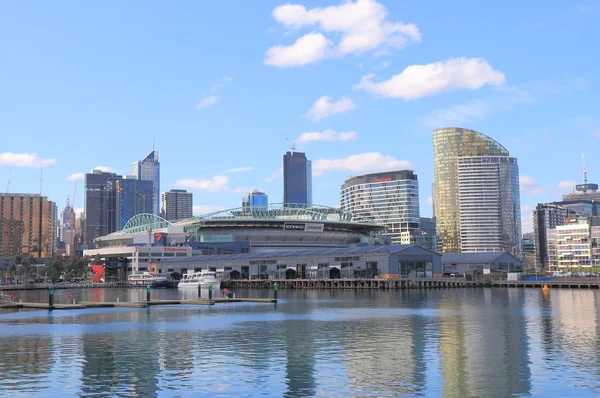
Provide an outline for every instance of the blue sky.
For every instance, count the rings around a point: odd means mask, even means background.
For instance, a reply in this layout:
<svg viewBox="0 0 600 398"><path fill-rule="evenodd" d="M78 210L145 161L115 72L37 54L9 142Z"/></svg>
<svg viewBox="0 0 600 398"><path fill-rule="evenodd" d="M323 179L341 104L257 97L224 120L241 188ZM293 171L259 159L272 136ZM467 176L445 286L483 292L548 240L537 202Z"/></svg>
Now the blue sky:
<svg viewBox="0 0 600 398"><path fill-rule="evenodd" d="M282 201L281 159L287 148L284 132L314 162L314 203L333 206L339 205L339 187L351 174L409 166L419 175L422 216L431 216L430 196L433 177L432 128L456 125L481 131L502 143L519 159L524 231L531 230L530 211L537 202L557 200L581 177L581 152L585 150L589 180L600 183L600 160L596 153L600 140L598 54L600 4L590 1L421 2L360 0L352 2L326 1L236 1L179 1L175 3L152 1L41 2L3 1L0 11L0 190L11 179L11 192L40 192L39 163L43 162L43 193L63 207L67 196L73 196L75 181L67 178L100 166L129 175L131 164L151 150L153 139L161 159L161 189L186 188L193 192L197 212L239 206L242 193L255 187L268 193L272 202ZM78 181L75 208L83 208L83 180Z"/></svg>

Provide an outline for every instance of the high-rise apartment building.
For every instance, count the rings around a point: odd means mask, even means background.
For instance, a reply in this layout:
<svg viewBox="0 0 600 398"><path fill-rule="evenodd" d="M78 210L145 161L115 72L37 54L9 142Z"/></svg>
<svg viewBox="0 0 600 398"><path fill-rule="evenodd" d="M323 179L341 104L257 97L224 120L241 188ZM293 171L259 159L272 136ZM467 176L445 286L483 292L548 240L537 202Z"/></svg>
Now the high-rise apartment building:
<svg viewBox="0 0 600 398"><path fill-rule="evenodd" d="M548 232L560 225L564 225L566 217L577 214L555 203L539 203L533 212L534 240L536 262L537 266L547 269L549 264L548 245Z"/></svg>
<svg viewBox="0 0 600 398"><path fill-rule="evenodd" d="M522 238L520 218L519 172L516 158L505 156L463 156L458 158L458 188L461 252L507 251L520 258L522 257Z"/></svg>
<svg viewBox="0 0 600 398"><path fill-rule="evenodd" d="M386 226L385 235L389 236L394 244L401 244L403 233L411 234L419 229L420 216L419 211L419 191L417 175L412 170L397 170L394 171L364 174L348 178L341 187L340 200L340 205L342 209L363 217L370 218L376 222Z"/></svg>
<svg viewBox="0 0 600 398"><path fill-rule="evenodd" d="M92 243L95 238L109 234L116 231L117 221L116 208L115 187L116 181L122 178L121 176L111 172L104 172L100 170L92 170L92 172L85 174L84 186L85 216L85 227L83 239L84 244Z"/></svg>
<svg viewBox="0 0 600 398"><path fill-rule="evenodd" d="M65 249L67 231L70 229L70 215L71 207L70 203L69 198L67 198L66 205L60 213L58 221L58 249Z"/></svg>
<svg viewBox="0 0 600 398"><path fill-rule="evenodd" d="M244 195L242 199L242 207L245 212L260 210L268 210L268 195L263 192L259 191L255 189L255 190L249 192Z"/></svg>
<svg viewBox="0 0 600 398"><path fill-rule="evenodd" d="M38 194L4 193L0 195L0 257L25 256L31 255L37 258L49 258L53 256L56 248L57 228L58 217L56 204L45 197Z"/></svg>
<svg viewBox="0 0 600 398"><path fill-rule="evenodd" d="M300 152L288 151L283 157L284 193L283 203L285 207L308 206L312 206L312 165L311 161L307 159L304 153Z"/></svg>
<svg viewBox="0 0 600 398"><path fill-rule="evenodd" d="M161 201L160 192L160 166L158 152L153 149L146 157L139 161L132 163L132 175L136 177L137 179L147 181L152 181L153 185L153 208L151 214L160 215L160 205Z"/></svg>
<svg viewBox="0 0 600 398"><path fill-rule="evenodd" d="M592 268L596 268L600 266L600 217L575 217L565 219L565 224L548 231L548 245L549 267L550 271L578 272L581 271L588 271Z"/></svg>
<svg viewBox="0 0 600 398"><path fill-rule="evenodd" d="M518 169L516 159L510 157L508 150L489 137L476 131L460 128L441 128L433 131L434 167L433 197L437 234L440 240L442 252L463 252L462 238L467 239L466 251L495 250L508 251L520 257L521 250L520 197L518 186ZM476 195L482 195L486 200L495 202L500 210L495 211L493 215L486 216L480 208L485 206L489 209L492 204L476 201ZM476 236L477 232L485 229L482 224L491 223L491 229L481 240ZM464 224L465 232L460 233ZM496 171L496 176L491 175Z"/></svg>
<svg viewBox="0 0 600 398"><path fill-rule="evenodd" d="M167 192L163 192L162 197L162 217L169 221L190 218L193 216L193 194L185 190L173 189Z"/></svg>
<svg viewBox="0 0 600 398"><path fill-rule="evenodd" d="M139 180L134 176L127 176L123 178L115 180L115 198L117 230L123 229L129 219L138 214L147 213L152 213L154 206L154 202L153 181Z"/></svg>

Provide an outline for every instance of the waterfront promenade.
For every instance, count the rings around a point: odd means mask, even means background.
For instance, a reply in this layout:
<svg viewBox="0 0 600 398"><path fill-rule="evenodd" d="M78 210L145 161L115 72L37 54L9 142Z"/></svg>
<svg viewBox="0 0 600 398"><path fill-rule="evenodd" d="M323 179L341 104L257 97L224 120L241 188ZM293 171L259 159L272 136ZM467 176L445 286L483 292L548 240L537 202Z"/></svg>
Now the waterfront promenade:
<svg viewBox="0 0 600 398"><path fill-rule="evenodd" d="M540 277L539 280L521 280L517 281L499 280L486 280L482 279L470 280L463 278L427 278L369 279L365 278L347 279L265 279L233 280L223 281L221 287L225 288L262 289L273 289L276 282L279 289L373 289L388 290L411 289L468 288L486 287L505 288L541 288L545 285L552 289L562 288L581 289L600 289L600 278L594 277L557 278L550 280ZM111 283L89 283L61 284L51 285L56 289L99 288L124 288L127 284L109 282ZM24 290L49 290L50 284L33 284L28 286L22 285L5 285L0 287L0 292L6 292Z"/></svg>

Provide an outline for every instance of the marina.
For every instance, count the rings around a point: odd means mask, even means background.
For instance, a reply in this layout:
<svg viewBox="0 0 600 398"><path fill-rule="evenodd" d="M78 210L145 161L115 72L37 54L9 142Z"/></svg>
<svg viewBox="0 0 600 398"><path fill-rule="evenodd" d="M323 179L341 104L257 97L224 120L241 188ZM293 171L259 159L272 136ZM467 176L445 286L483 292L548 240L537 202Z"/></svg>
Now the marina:
<svg viewBox="0 0 600 398"><path fill-rule="evenodd" d="M134 273L128 276L127 281L127 287L145 287L149 285L154 288L167 287L167 278L164 276L150 273L146 271L141 273Z"/></svg>
<svg viewBox="0 0 600 398"><path fill-rule="evenodd" d="M178 288L187 289L197 289L199 285L203 288L207 288L210 286L213 290L219 290L221 286L221 281L216 277L216 273L211 271L204 271L196 272L188 271L180 281L177 285Z"/></svg>

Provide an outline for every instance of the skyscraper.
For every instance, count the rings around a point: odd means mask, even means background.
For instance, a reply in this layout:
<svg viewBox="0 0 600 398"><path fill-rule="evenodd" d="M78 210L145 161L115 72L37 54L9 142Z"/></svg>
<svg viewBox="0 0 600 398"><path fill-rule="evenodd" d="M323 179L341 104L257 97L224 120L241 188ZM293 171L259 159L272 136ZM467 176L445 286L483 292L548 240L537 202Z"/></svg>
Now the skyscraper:
<svg viewBox="0 0 600 398"><path fill-rule="evenodd" d="M419 191L417 175L411 170L398 170L392 171L366 174L350 177L342 185L340 195L340 206L343 210L348 211L357 215L372 219L376 222L386 226L385 235L390 237L393 244L401 244L403 233L412 233L418 230L420 221L419 206Z"/></svg>
<svg viewBox="0 0 600 398"><path fill-rule="evenodd" d="M19 255L26 256L31 255L37 258L49 258L54 255L56 244L57 221L58 217L56 204L45 197L38 194L10 193L1 193L0 198L0 257L10 257Z"/></svg>
<svg viewBox="0 0 600 398"><path fill-rule="evenodd" d="M268 210L268 195L263 192L259 191L255 189L255 190L249 192L244 195L242 199L242 209L246 212L257 210Z"/></svg>
<svg viewBox="0 0 600 398"><path fill-rule="evenodd" d="M151 213L154 207L153 194L153 181L138 180L135 176L127 176L123 178L115 180L115 202L116 208L117 230L123 229L129 219L138 214L147 213Z"/></svg>
<svg viewBox="0 0 600 398"><path fill-rule="evenodd" d="M132 163L132 175L139 179L139 180L152 181L154 185L153 188L153 207L151 213L156 215L160 215L160 165L158 152L153 149L146 157L139 161Z"/></svg>
<svg viewBox="0 0 600 398"><path fill-rule="evenodd" d="M190 218L193 216L193 194L185 190L173 189L168 192L163 192L162 197L162 217L169 221Z"/></svg>
<svg viewBox="0 0 600 398"><path fill-rule="evenodd" d="M434 160L434 178L433 191L434 213L437 225L437 233L441 241L442 252L451 252L487 250L505 250L519 256L521 251L520 197L518 181L518 168L516 159L510 157L508 150L489 137L476 131L460 128L443 128L434 130L433 138ZM478 239L478 233L485 231L485 239ZM493 214L486 215L484 209L494 209ZM467 239L467 246L463 248L462 238ZM479 194L485 201L476 200ZM491 226L486 231L486 225Z"/></svg>
<svg viewBox="0 0 600 398"><path fill-rule="evenodd" d="M516 158L505 156L466 156L458 158L458 182L461 252L502 251L507 251L520 258L522 257L522 237L520 219L519 171Z"/></svg>
<svg viewBox="0 0 600 398"><path fill-rule="evenodd" d="M115 191L114 187L117 180L121 179L121 176L110 172L104 172L100 170L92 170L92 172L85 174L84 187L85 199L85 229L83 239L83 244L92 243L96 237L103 236L116 231L116 210Z"/></svg>
<svg viewBox="0 0 600 398"><path fill-rule="evenodd" d="M153 198L153 182L139 180L134 176L123 177L114 173L92 170L92 172L85 175L85 231L82 243L92 243L95 238L109 234L123 228L129 219L138 214L151 212L154 207Z"/></svg>
<svg viewBox="0 0 600 398"><path fill-rule="evenodd" d="M308 206L312 206L312 164L306 157L304 153L300 152L288 151L283 157L284 189L284 196L283 201L285 207Z"/></svg>
<svg viewBox="0 0 600 398"><path fill-rule="evenodd" d="M59 224L58 229L58 235L59 249L64 249L67 241L66 235L68 230L70 229L70 217L71 207L69 198L67 197L66 205L60 213L58 223Z"/></svg>
<svg viewBox="0 0 600 398"><path fill-rule="evenodd" d="M548 269L549 265L548 244L548 240L549 230L555 229L557 226L564 225L566 219L570 216L577 216L577 213L562 206L557 203L547 203L545 204L539 203L533 212L534 237L536 264L541 267Z"/></svg>

